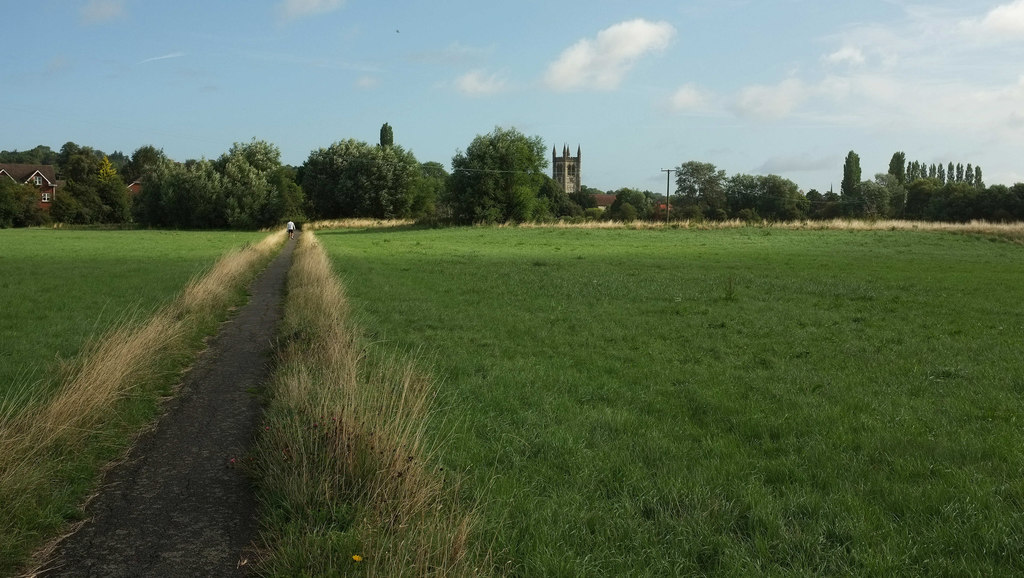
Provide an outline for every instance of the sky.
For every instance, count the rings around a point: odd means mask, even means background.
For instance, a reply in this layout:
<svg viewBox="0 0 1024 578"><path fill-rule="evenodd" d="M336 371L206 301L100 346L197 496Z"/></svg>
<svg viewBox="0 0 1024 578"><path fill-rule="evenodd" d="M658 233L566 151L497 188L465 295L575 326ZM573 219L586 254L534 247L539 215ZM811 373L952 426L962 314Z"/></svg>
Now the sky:
<svg viewBox="0 0 1024 578"><path fill-rule="evenodd" d="M349 138L376 144L383 122L393 126L395 141L423 160L449 164L455 154L498 126L541 137L547 149L582 148L582 184L607 191L625 187L664 192L667 170L688 161L710 162L730 174L776 174L795 181L803 191L839 189L846 153L857 152L865 179L886 171L893 152L904 151L910 160L981 165L987 185L1024 182L1024 0L970 0L826 2L822 0L583 0L495 2L392 0L145 1L141 0L3 0L5 25L0 44L7 57L0 69L0 150L24 150L43 144L57 150L68 141L126 155L143 145L154 145L175 160L218 157L236 142L265 139L279 147L283 163L301 165L312 151Z"/></svg>

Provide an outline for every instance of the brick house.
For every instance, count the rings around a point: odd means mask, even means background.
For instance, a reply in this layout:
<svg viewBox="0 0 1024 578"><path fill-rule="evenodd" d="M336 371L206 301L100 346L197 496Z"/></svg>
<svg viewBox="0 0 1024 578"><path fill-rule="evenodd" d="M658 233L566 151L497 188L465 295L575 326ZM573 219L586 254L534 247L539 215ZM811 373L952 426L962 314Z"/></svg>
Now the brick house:
<svg viewBox="0 0 1024 578"><path fill-rule="evenodd" d="M616 195L612 194L592 194L592 196L596 202L598 208L599 208L603 211L608 209L612 205L616 199Z"/></svg>
<svg viewBox="0 0 1024 578"><path fill-rule="evenodd" d="M19 184L29 184L35 186L39 191L38 203L41 209L48 210L52 204L59 184L56 178L54 165L10 164L0 164L0 178L9 178Z"/></svg>

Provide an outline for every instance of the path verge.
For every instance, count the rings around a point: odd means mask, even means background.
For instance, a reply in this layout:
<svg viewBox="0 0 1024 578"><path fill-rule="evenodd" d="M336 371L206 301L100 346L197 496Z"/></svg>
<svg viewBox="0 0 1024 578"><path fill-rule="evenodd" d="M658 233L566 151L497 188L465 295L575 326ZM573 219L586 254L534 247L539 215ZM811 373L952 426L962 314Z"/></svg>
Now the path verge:
<svg viewBox="0 0 1024 578"><path fill-rule="evenodd" d="M88 506L89 521L57 546L52 557L43 566L43 576L224 575L246 571L245 553L255 532L254 501L248 478L234 464L246 451L259 415L259 403L252 392L267 375L272 342L280 312L281 294L294 243L290 243L252 285L250 301L221 330L184 379L178 396L167 405L167 412L154 430L143 436L130 453L126 461L109 472L100 495ZM203 297L232 289L212 274L185 290L183 302L197 301L194 310L212 306ZM187 323L190 316L172 307L168 315L176 321ZM237 265L240 271L254 264L243 261Z"/></svg>
<svg viewBox="0 0 1024 578"><path fill-rule="evenodd" d="M437 465L436 453L442 449L426 432L436 385L409 360L382 353L367 345L349 320L344 291L313 233L303 233L288 280L288 298L282 324L281 362L270 385L270 401L254 455L267 551L260 569L270 575L477 576L488 563L485 553L478 556L470 545L474 515L456 504L453 477Z"/></svg>

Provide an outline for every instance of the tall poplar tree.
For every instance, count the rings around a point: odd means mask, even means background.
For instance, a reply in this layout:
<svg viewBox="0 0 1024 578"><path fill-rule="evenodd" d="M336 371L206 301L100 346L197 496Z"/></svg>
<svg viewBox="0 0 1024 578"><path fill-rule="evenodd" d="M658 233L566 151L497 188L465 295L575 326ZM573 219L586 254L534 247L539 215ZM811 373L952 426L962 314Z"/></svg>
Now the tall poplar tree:
<svg viewBox="0 0 1024 578"><path fill-rule="evenodd" d="M859 155L851 150L848 154L844 163L843 176L841 187L841 193L842 197L858 198L859 187L861 180L861 171Z"/></svg>
<svg viewBox="0 0 1024 578"><path fill-rule="evenodd" d="M890 160L888 173L894 176L900 184L906 184L906 156L903 151L895 152Z"/></svg>

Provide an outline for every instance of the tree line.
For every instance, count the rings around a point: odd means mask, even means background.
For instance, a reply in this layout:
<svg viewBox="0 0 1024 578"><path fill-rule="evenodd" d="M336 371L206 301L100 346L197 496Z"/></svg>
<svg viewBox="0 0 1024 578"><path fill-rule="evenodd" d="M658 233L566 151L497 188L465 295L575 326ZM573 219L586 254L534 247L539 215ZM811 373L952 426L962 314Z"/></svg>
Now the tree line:
<svg viewBox="0 0 1024 578"><path fill-rule="evenodd" d="M150 144L129 155L111 154L68 142L56 154L47 147L0 153L0 162L56 164L59 179L65 181L48 213L34 209L35 219L0 220L0 226L40 224L50 219L70 224L133 223L143 226L186 228L261 228L289 221L362 217L460 223L539 220L582 215L583 211L546 173L547 162L540 137L527 137L515 129L496 128L492 133L476 137L466 150L454 155L452 175L439 162L419 162L412 152L395 143L393 128L385 122L376 145L350 138L313 151L300 167L282 165L277 147L262 140L235 144L216 160L201 159L175 162ZM33 207L34 190L25 187L16 195L3 189L3 200ZM141 193L129 196L126 183L141 181Z"/></svg>
<svg viewBox="0 0 1024 578"><path fill-rule="evenodd" d="M894 153L887 172L876 174L873 179L863 179L859 156L851 150L845 159L840 193L813 190L803 193L793 181L774 175L755 175L737 174L730 177L710 163L688 161L676 167L676 189L671 198L671 218L722 220L728 219L786 221L790 220L847 218L860 219L900 219L957 222L980 220L999 222L1024 221L1024 184L985 186L981 167L971 163L928 163L907 160L905 152Z"/></svg>
<svg viewBox="0 0 1024 578"><path fill-rule="evenodd" d="M27 151L0 151L0 163L54 164L63 183L49 212L38 210L33 188L0 181L0 227L44 224L51 220L72 224L131 223L146 227L259 229L292 220L351 218L414 219L422 222L459 224L561 220L704 220L742 219L747 221L849 218L897 218L948 221L979 219L995 221L1024 220L1024 184L985 186L980 165L909 162L903 152L894 153L888 171L862 180L859 157L852 150L845 159L841 192L801 191L794 182L776 175L727 174L710 163L687 161L675 168L676 188L670 197L627 187L608 192L616 198L607 210L598 209L595 195L605 192L585 186L569 195L549 176L546 149L540 137L501 127L476 138L453 156L450 175L439 162L419 162L411 151L395 143L393 128L385 122L376 145L349 138L312 151L300 167L283 165L277 146L261 140L235 144L215 160L204 159L175 162L154 146L142 146L129 156L116 151L111 154L69 142L56 152L43 145ZM126 183L141 182L141 193L129 195Z"/></svg>

